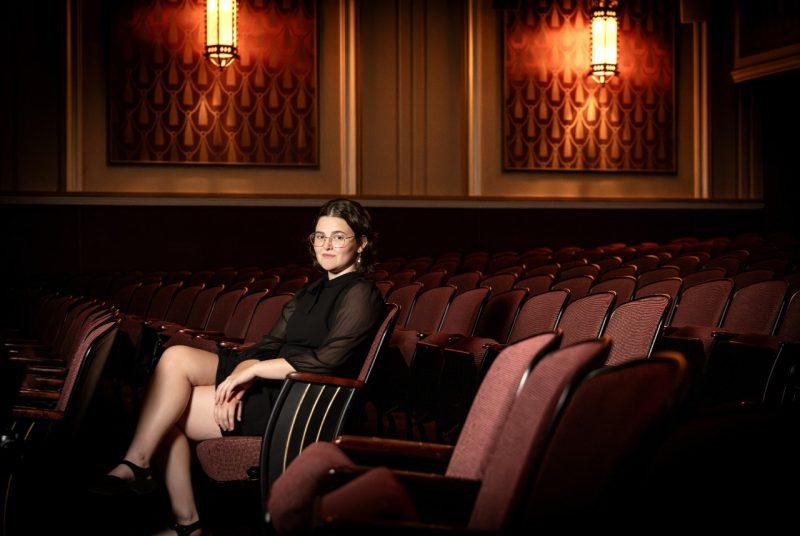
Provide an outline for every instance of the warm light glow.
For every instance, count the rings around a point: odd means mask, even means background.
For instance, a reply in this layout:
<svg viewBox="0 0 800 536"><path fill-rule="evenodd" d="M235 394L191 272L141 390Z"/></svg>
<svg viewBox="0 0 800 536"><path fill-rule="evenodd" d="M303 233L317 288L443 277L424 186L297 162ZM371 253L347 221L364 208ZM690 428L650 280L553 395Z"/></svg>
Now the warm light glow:
<svg viewBox="0 0 800 536"><path fill-rule="evenodd" d="M592 30L591 49L591 75L597 82L604 84L617 72L618 36L618 23L616 10L603 4L603 6L591 9L591 26Z"/></svg>
<svg viewBox="0 0 800 536"><path fill-rule="evenodd" d="M229 65L239 56L237 50L237 0L207 0L206 9L206 37L205 56L213 63L222 69Z"/></svg>

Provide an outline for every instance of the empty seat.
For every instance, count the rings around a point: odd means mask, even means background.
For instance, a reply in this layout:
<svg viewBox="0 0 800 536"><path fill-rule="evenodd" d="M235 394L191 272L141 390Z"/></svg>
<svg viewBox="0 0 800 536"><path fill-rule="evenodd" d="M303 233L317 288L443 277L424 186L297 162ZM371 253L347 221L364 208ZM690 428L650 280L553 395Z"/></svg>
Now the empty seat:
<svg viewBox="0 0 800 536"><path fill-rule="evenodd" d="M616 296L612 307L616 307L627 302L632 298L637 282L635 276L625 276L608 279L600 282L594 285L590 288L589 294L595 294L599 292L604 292L613 291Z"/></svg>
<svg viewBox="0 0 800 536"><path fill-rule="evenodd" d="M700 264L701 260L698 256L688 255L671 259L666 266L675 266L679 271L679 276L684 277L695 272Z"/></svg>
<svg viewBox="0 0 800 536"><path fill-rule="evenodd" d="M726 271L722 268L714 268L692 273L683 277L683 285L685 289L689 288L704 282L724 278Z"/></svg>
<svg viewBox="0 0 800 536"><path fill-rule="evenodd" d="M549 291L554 281L554 276L547 274L549 275L544 275L529 277L518 281L513 287L517 289L527 289L529 297Z"/></svg>
<svg viewBox="0 0 800 536"><path fill-rule="evenodd" d="M736 289L740 289L746 286L759 282L771 280L775 273L771 270L761 269L763 270L750 270L742 272L732 277Z"/></svg>
<svg viewBox="0 0 800 536"><path fill-rule="evenodd" d="M395 286L400 286L405 285L409 283L414 279L416 275L416 271L404 269L403 270L392 274L386 279L393 282Z"/></svg>
<svg viewBox="0 0 800 536"><path fill-rule="evenodd" d="M567 268L566 265L562 266L562 270L558 278L563 281L571 278L583 276L589 276L595 278L600 274L601 269L599 265L595 264L585 264L571 268Z"/></svg>
<svg viewBox="0 0 800 536"><path fill-rule="evenodd" d="M402 355L407 364L411 364L417 342L421 337L438 331L441 325L450 302L455 294L455 287L447 285L428 290L419 294L404 327L396 327L391 335L389 346L398 350Z"/></svg>
<svg viewBox="0 0 800 536"><path fill-rule="evenodd" d="M551 275L554 277L559 273L561 265L557 263L552 263L539 266L528 270L524 273L524 277L527 278L536 276L541 275Z"/></svg>
<svg viewBox="0 0 800 536"><path fill-rule="evenodd" d="M482 273L475 271L465 272L451 276L446 280L446 284L455 286L457 288L457 292L460 293L477 287L479 282L482 277Z"/></svg>
<svg viewBox="0 0 800 536"><path fill-rule="evenodd" d="M400 308L396 324L396 327L402 328L406 326L407 321L413 308L414 303L423 287L421 283L414 282L406 285L394 287L386 299L387 303L392 303L396 305Z"/></svg>
<svg viewBox="0 0 800 536"><path fill-rule="evenodd" d="M635 276L637 272L637 267L632 265L621 266L621 267L612 269L605 272L600 276L600 281L605 281L612 278L628 276Z"/></svg>
<svg viewBox="0 0 800 536"><path fill-rule="evenodd" d="M680 271L677 267L671 266L666 266L646 272L642 274L638 277L637 285L640 287L659 281L680 276Z"/></svg>
<svg viewBox="0 0 800 536"><path fill-rule="evenodd" d="M569 304L562 315L557 328L563 331L562 344L566 346L586 340L598 338L604 329L611 311L615 298L615 292L602 292L574 300Z"/></svg>
<svg viewBox="0 0 800 536"><path fill-rule="evenodd" d="M422 283L424 288L427 289L434 288L440 286L445 277L446 277L447 273L443 271L432 271L416 277L416 281Z"/></svg>
<svg viewBox="0 0 800 536"><path fill-rule="evenodd" d="M714 327L719 325L733 290L733 282L729 279L719 279L714 281L708 281L689 288L684 289L675 308L675 312L670 323L670 327L699 326L709 326Z"/></svg>
<svg viewBox="0 0 800 536"><path fill-rule="evenodd" d="M603 274L613 269L617 268L621 266L623 262L621 258L616 256L609 256L594 262L600 267L600 273Z"/></svg>
<svg viewBox="0 0 800 536"><path fill-rule="evenodd" d="M498 274L488 276L482 279L479 284L480 286L490 288L492 295L500 294L512 289L517 280L517 276L513 274Z"/></svg>
<svg viewBox="0 0 800 536"><path fill-rule="evenodd" d="M570 299L572 300L579 299L587 295L594 282L594 278L590 276L580 276L558 282L551 287L553 290L566 289L570 290Z"/></svg>
<svg viewBox="0 0 800 536"><path fill-rule="evenodd" d="M655 295L637 299L621 305L614 310L603 333L612 340L612 347L606 365L617 365L637 359L646 358L650 356L657 337L663 325L671 300L667 295Z"/></svg>

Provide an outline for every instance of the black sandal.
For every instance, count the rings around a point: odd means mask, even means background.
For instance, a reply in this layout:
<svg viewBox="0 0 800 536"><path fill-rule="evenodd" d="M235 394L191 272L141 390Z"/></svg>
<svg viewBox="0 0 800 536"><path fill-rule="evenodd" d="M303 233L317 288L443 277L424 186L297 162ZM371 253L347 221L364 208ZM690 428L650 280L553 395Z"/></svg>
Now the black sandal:
<svg viewBox="0 0 800 536"><path fill-rule="evenodd" d="M90 492L102 495L119 495L127 493L133 493L139 495L143 495L148 494L156 490L157 486L156 482L152 477L151 469L141 467L123 458L120 463L129 467L133 473L134 478L130 480L126 480L116 476L110 475L104 475L89 488Z"/></svg>
<svg viewBox="0 0 800 536"><path fill-rule="evenodd" d="M178 536L188 536L194 531L202 528L200 520L195 521L195 522L188 525L183 525L176 523L178 522L172 524L171 529L175 531Z"/></svg>

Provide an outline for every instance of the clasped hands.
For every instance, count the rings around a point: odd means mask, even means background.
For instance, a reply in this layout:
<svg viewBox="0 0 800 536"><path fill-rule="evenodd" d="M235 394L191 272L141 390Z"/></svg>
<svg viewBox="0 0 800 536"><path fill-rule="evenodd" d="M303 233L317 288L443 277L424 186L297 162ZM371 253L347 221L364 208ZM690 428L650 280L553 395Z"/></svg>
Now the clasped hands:
<svg viewBox="0 0 800 536"><path fill-rule="evenodd" d="M241 371L234 371L222 382L218 386L215 393L214 417L216 422L221 429L225 431L232 431L234 428L234 419L241 422L242 414L242 399L246 391L252 384L256 377L257 367L253 365Z"/></svg>

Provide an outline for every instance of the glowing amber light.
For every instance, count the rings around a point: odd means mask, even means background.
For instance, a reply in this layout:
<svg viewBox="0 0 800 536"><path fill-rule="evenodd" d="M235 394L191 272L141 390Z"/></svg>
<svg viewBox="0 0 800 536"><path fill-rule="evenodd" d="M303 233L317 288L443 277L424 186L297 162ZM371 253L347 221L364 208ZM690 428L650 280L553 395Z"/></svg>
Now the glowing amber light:
<svg viewBox="0 0 800 536"><path fill-rule="evenodd" d="M207 0L206 7L206 34L205 57L221 69L229 65L239 57L237 47L237 0Z"/></svg>
<svg viewBox="0 0 800 536"><path fill-rule="evenodd" d="M591 10L591 74L594 79L601 84L605 84L609 79L617 73L618 53L618 23L616 10L606 5L602 5Z"/></svg>

